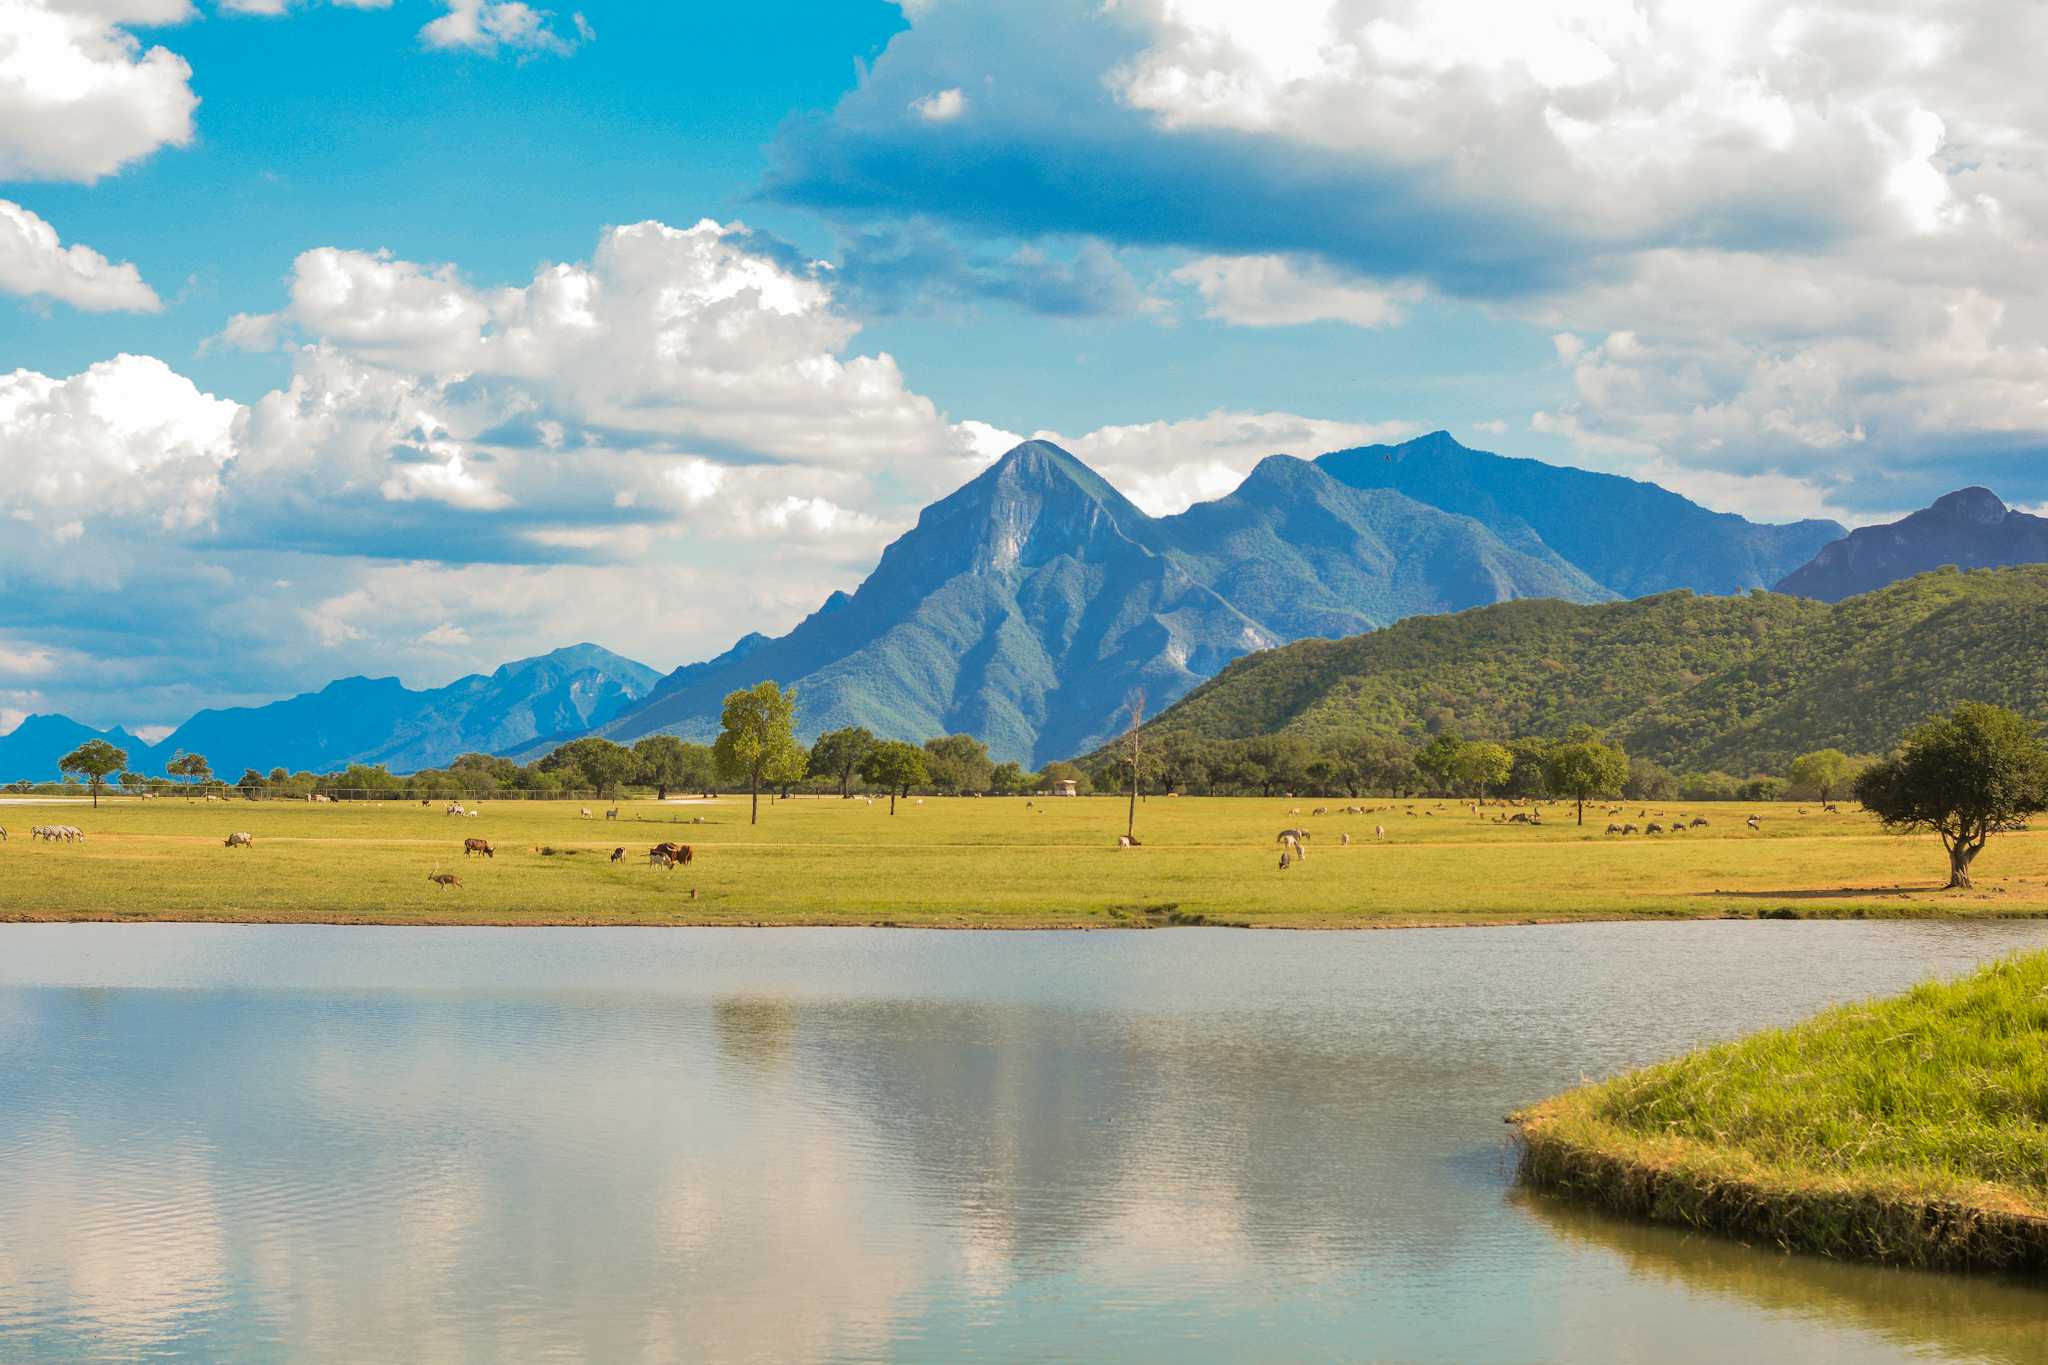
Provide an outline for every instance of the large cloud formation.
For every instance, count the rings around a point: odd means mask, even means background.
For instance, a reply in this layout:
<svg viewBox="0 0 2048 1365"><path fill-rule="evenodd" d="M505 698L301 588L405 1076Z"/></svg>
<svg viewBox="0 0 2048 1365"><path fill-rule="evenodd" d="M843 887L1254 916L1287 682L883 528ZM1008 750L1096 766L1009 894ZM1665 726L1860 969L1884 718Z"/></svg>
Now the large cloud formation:
<svg viewBox="0 0 2048 1365"><path fill-rule="evenodd" d="M1282 0L1252 8L1221 1L927 0L855 92L782 139L771 191L857 222L911 215L979 235L1088 237L1197 255L1181 272L1212 316L1253 326L1328 318L1385 327L1423 296L1467 299L1559 332L1570 399L1531 418L1596 461L1803 491L1846 507L1896 508L1938 491L1961 453L2026 497L2048 494L2037 457L2048 444L2042 373L2048 339L2048 101L2031 69L2048 38L2048 9L1969 0L1929 10L1838 0L1798 7L1621 0L1380 0ZM928 102L950 91L943 120Z"/></svg>
<svg viewBox="0 0 2048 1365"><path fill-rule="evenodd" d="M0 544L0 711L20 712L55 694L92 712L118 694L131 722L174 720L200 703L262 697L365 665L433 678L586 637L667 666L719 650L748 628L786 629L835 585L852 585L923 504L971 475L1019 438L975 421L954 422L908 385L892 356L855 350L857 327L837 306L833 273L734 223L644 223L606 229L588 261L546 263L520 286L473 284L455 267L326 246L300 255L278 312L232 319L226 342L290 352L290 382L246 405L209 396L155 358L122 356L65 379L22 370L0 380L0 462L19 473L0 492L0 513L25 528ZM1336 445L1367 430L1273 415L1216 414L1190 424L1109 429L1075 441L1162 511L1211 491L1274 447Z"/></svg>

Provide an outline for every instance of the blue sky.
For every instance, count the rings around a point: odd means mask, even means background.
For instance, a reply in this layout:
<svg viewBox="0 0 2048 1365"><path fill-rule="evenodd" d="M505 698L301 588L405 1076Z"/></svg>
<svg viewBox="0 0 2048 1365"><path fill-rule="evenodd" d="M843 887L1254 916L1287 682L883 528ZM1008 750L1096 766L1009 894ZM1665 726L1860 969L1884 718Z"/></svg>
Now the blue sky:
<svg viewBox="0 0 2048 1365"><path fill-rule="evenodd" d="M914 515L1020 436L1054 433L1155 511L1226 491L1256 460L1447 428L1473 445L1629 473L1759 519L1879 519L1976 481L2023 505L2047 501L2048 331L2040 225L2048 209L2048 117L2025 58L2048 36L2038 10L1966 2L1923 16L1835 0L1801 10L1550 0L1541 3L1161 0L859 0L544 9L487 0L0 0L0 692L0 729L34 709L145 727L367 671L424 685L586 637L664 668L717 652L746 629L784 630L835 587L851 587Z"/></svg>

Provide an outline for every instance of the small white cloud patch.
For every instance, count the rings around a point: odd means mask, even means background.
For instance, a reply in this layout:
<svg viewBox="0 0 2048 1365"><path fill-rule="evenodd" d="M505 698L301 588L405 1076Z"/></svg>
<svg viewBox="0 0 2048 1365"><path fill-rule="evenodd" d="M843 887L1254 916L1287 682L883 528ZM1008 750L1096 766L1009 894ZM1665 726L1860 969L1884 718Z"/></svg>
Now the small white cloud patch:
<svg viewBox="0 0 2048 1365"><path fill-rule="evenodd" d="M951 87L911 101L910 108L918 117L929 123L946 123L958 118L966 111L968 100L960 87Z"/></svg>

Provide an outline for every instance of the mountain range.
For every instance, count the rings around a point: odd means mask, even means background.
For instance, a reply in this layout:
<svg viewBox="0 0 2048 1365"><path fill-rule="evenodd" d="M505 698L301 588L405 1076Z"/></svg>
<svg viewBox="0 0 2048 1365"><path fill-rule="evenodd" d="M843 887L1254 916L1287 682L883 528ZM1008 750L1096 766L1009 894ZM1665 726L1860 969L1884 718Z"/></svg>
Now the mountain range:
<svg viewBox="0 0 2048 1365"><path fill-rule="evenodd" d="M1682 589L1718 597L1779 584L1788 593L1826 597L1937 563L1987 563L2048 555L2030 539L2044 520L2010 512L1985 490L1965 490L1900 523L1849 534L1831 520L1768 525L1709 510L1651 483L1468 449L1441 431L1405 443L1262 461L1231 494L1166 517L1145 514L1073 454L1045 441L1026 441L921 515L853 592L835 592L786 635L748 634L723 653L664 675L592 645L573 647L420 693L387 679L350 678L271 706L201 713L156 746L125 745L137 763L160 766L178 749L205 753L219 771L383 763L400 772L440 764L469 749L528 759L586 732L628 743L653 733L712 738L725 693L766 678L797 687L801 735L855 723L895 738L967 731L986 740L994 757L1033 764L1086 751L1120 728L1139 688L1155 715L1242 656L1299 640L1349 637L1403 620L1531 597L1591 605ZM40 716L0 742L0 776L44 776L86 727Z"/></svg>
<svg viewBox="0 0 2048 1365"><path fill-rule="evenodd" d="M1412 619L1343 640L1306 640L1239 660L1150 723L1153 743L1175 736L1202 742L1287 734L1319 746L1342 745L1350 735L1387 735L1418 743L1445 729L1468 739L1555 738L1581 722L1603 730L1631 753L1681 771L1784 772L1794 755L1827 746L1858 754L1883 752L1930 712L1970 699L1999 703L2036 717L2048 714L2048 564L1968 571L1939 569L1836 603L1771 593L1704 598L1683 590L1620 603L1510 602L1454 615Z"/></svg>
<svg viewBox="0 0 2048 1365"><path fill-rule="evenodd" d="M952 495L927 508L853 594L835 594L791 632L774 640L750 640L720 660L678 671L598 733L624 743L659 731L703 740L715 734L723 695L764 677L797 686L801 724L808 733L858 723L885 735L976 734L997 757L1036 763L1082 750L1119 726L1129 696L1142 688L1154 704L1167 704L1236 657L1305 636L1355 633L1408 616L1533 595L1599 602L1615 594L1521 528L1504 537L1476 518L1442 511L1387 488L1354 488L1317 463L1276 455L1261 462L1231 495L1165 518L1145 514L1077 458L1049 442L1030 441L1015 448Z"/></svg>
<svg viewBox="0 0 2048 1365"><path fill-rule="evenodd" d="M1948 564L1964 569L1994 567L2048 561L2048 518L2011 510L1989 489L1973 486L1947 494L1925 509L1890 524L1863 527L1823 547L1812 560L1778 582L1776 591L1833 603Z"/></svg>
<svg viewBox="0 0 2048 1365"><path fill-rule="evenodd" d="M506 664L490 674L465 676L443 687L416 692L393 678L346 677L316 691L263 706L201 711L153 746L123 730L97 731L61 716L32 716L0 741L0 775L41 779L55 776L58 758L92 737L107 738L128 752L130 769L158 775L178 752L203 754L215 772L232 781L246 768L332 771L354 763L382 764L399 773L444 764L465 751L495 753L534 742L560 742L604 723L651 691L659 672L589 643Z"/></svg>

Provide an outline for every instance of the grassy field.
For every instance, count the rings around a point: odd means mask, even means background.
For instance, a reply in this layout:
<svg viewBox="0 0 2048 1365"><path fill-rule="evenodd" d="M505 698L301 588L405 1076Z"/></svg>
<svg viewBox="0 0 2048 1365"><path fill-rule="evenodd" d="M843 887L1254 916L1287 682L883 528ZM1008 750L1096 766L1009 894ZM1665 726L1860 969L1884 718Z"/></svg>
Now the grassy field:
<svg viewBox="0 0 2048 1365"><path fill-rule="evenodd" d="M1709 819L1710 826L1678 835L1607 837L1607 807L1576 828L1565 805L1547 808L1540 827L1494 822L1505 811L1451 803L1362 801L1366 813L1313 816L1314 801L1153 798L1138 809L1139 849L1118 849L1124 803L1107 799L935 798L898 804L803 797L763 805L759 826L748 826L745 802L626 802L616 823L581 816L575 803L484 802L480 818L449 817L438 804L134 801L0 806L0 919L117 919L492 924L887 923L960 927L1134 927L1201 920L1266 927L1334 927L1638 917L2048 915L2048 832L1999 836L1980 860L1978 891L1944 892L1945 860L1933 839L1891 837L1849 806L1838 816L1795 805L1631 804L1616 821ZM1290 824L1312 830L1309 858L1282 872L1274 836ZM649 867L646 848L668 838L693 845L694 863L671 873ZM74 846L30 841L30 826L77 824L89 837ZM465 836L492 839L494 859L462 857ZM463 887L442 891L427 880L435 871L459 874ZM234 830L254 836L250 849L222 847ZM1761 833L1744 828L1749 813L1763 815Z"/></svg>
<svg viewBox="0 0 2048 1365"><path fill-rule="evenodd" d="M1830 1254L1921 1265L2048 1269L2048 952L1998 962L1959 982L1925 984L1896 999L1838 1007L1800 1025L1717 1046L1565 1095L1514 1116L1523 1138L1525 1179L1600 1206Z"/></svg>

